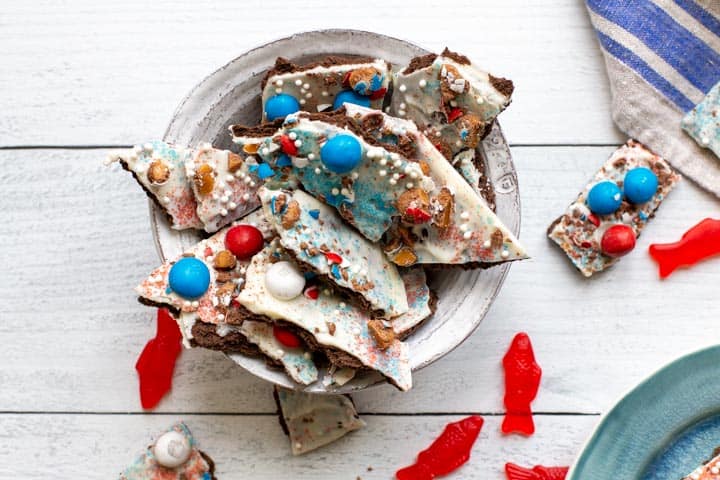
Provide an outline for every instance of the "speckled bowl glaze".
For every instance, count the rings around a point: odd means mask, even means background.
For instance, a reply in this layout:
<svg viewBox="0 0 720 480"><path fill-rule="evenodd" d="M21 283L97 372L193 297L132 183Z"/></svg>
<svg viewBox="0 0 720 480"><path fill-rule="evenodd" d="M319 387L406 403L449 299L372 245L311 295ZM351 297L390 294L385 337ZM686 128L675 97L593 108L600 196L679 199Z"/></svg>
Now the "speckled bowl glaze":
<svg viewBox="0 0 720 480"><path fill-rule="evenodd" d="M567 480L680 480L709 458L716 447L720 445L720 345L689 354L664 367L639 385L617 403L604 417L588 441L568 475Z"/></svg>
<svg viewBox="0 0 720 480"><path fill-rule="evenodd" d="M396 66L406 64L413 56L429 53L422 48L401 40L369 32L345 30L325 30L297 34L262 46L243 54L207 77L191 91L178 108L165 134L164 141L187 145L208 141L219 148L232 148L228 126L235 123L256 124L261 117L260 83L266 71L274 64L276 57L283 56L299 63L312 61L330 54L375 56L388 60ZM455 348L477 328L500 289L510 265L504 265L484 271L443 270L430 275L431 286L440 294L436 314L408 339L411 368L415 371L429 365ZM510 230L517 234L520 226L520 209L516 175L508 147L498 124L478 149L486 160L487 174L495 186L497 213ZM172 231L161 213L150 203L151 224L159 255L163 260L175 257L199 240L197 233ZM300 388L282 372L268 368L263 360L230 354L233 360L252 373L271 382L291 388ZM376 373L362 373L340 388L325 387L321 380L303 390L314 392L352 392L380 383L384 380Z"/></svg>

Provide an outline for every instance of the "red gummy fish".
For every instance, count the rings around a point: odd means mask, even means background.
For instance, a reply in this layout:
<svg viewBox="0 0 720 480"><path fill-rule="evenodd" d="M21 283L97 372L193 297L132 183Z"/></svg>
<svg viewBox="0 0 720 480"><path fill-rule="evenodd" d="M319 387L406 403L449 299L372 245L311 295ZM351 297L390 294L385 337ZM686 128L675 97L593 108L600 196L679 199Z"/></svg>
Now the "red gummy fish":
<svg viewBox="0 0 720 480"><path fill-rule="evenodd" d="M480 432L484 422L481 416L471 416L459 421L448 424L441 435L425 450L419 453L416 463L396 472L396 479L401 480L431 480L438 476L450 473L468 461L472 447Z"/></svg>
<svg viewBox="0 0 720 480"><path fill-rule="evenodd" d="M507 434L515 432L527 435L532 435L535 429L530 405L537 395L542 372L540 366L536 363L530 339L526 333L518 333L514 338L510 348L502 360L505 373L505 393L504 402L506 409L506 414L501 427L503 433Z"/></svg>
<svg viewBox="0 0 720 480"><path fill-rule="evenodd" d="M512 463L506 463L505 468L506 476L508 480L564 480L566 477L570 467L550 467L536 466L531 469L521 467Z"/></svg>
<svg viewBox="0 0 720 480"><path fill-rule="evenodd" d="M177 324L166 309L158 309L157 318L157 332L155 337L148 342L137 360L135 367L139 375L141 403L144 409L154 408L171 388L172 378L176 360L180 353L182 336Z"/></svg>
<svg viewBox="0 0 720 480"><path fill-rule="evenodd" d="M691 266L704 259L720 253L720 220L706 218L688 230L678 242L665 244L652 244L649 248L649 253L658 264L660 277L665 278L678 268L682 266Z"/></svg>

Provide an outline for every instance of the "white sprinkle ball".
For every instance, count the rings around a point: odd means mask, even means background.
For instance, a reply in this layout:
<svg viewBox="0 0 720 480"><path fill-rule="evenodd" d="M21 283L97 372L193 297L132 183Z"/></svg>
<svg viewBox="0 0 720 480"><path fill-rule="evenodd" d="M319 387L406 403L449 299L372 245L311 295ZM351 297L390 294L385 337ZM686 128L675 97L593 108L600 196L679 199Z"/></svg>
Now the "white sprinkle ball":
<svg viewBox="0 0 720 480"><path fill-rule="evenodd" d="M405 92L407 89L406 85L403 84L399 86L399 91L401 92Z"/></svg>
<svg viewBox="0 0 720 480"><path fill-rule="evenodd" d="M314 170L315 174L319 174L318 175L322 173L322 170L318 167L317 166Z"/></svg>
<svg viewBox="0 0 720 480"><path fill-rule="evenodd" d="M492 244L490 240L486 240L483 244L483 247L486 248L490 248Z"/></svg>
<svg viewBox="0 0 720 480"><path fill-rule="evenodd" d="M315 159L315 155L313 153L309 153L307 156L308 161L309 160L313 160Z"/></svg>
<svg viewBox="0 0 720 480"><path fill-rule="evenodd" d="M297 148L298 147L302 146L302 140L298 139L296 140L295 140L294 144Z"/></svg>
<svg viewBox="0 0 720 480"><path fill-rule="evenodd" d="M276 79L275 85L279 87L281 87L283 84L284 83L282 79L278 79L277 81Z"/></svg>
<svg viewBox="0 0 720 480"><path fill-rule="evenodd" d="M295 82L294 82L296 86L301 86L303 82L301 81L303 80L297 79L296 78Z"/></svg>
<svg viewBox="0 0 720 480"><path fill-rule="evenodd" d="M304 99L300 99L299 103L302 105L305 105L306 104L306 100Z"/></svg>
<svg viewBox="0 0 720 480"><path fill-rule="evenodd" d="M275 92L278 94L282 93L282 88L275 88Z"/></svg>
<svg viewBox="0 0 720 480"><path fill-rule="evenodd" d="M297 133L295 132L290 132L288 135L288 137L292 140L298 139L297 138Z"/></svg>
<svg viewBox="0 0 720 480"><path fill-rule="evenodd" d="M466 240L471 238L472 236L472 232L470 231L468 231L463 234L463 238L466 239Z"/></svg>
<svg viewBox="0 0 720 480"><path fill-rule="evenodd" d="M306 84L303 84L303 88L306 90L310 88L310 85L308 83L304 83Z"/></svg>
<svg viewBox="0 0 720 480"><path fill-rule="evenodd" d="M387 171L383 169L378 172L379 176L383 177L386 176L387 172Z"/></svg>
<svg viewBox="0 0 720 480"><path fill-rule="evenodd" d="M232 210L236 209L238 205L234 202L229 202L228 204L228 208L230 208Z"/></svg>
<svg viewBox="0 0 720 480"><path fill-rule="evenodd" d="M339 194L340 192L337 188L333 188L331 191L332 195L336 195L335 196Z"/></svg>
<svg viewBox="0 0 720 480"><path fill-rule="evenodd" d="M460 214L461 218L466 220L470 218L470 216L469 212L465 212L467 211L463 212L462 211L461 216Z"/></svg>
<svg viewBox="0 0 720 480"><path fill-rule="evenodd" d="M412 182L408 182L406 185L407 190L408 189L412 189L414 185Z"/></svg>
<svg viewBox="0 0 720 480"><path fill-rule="evenodd" d="M420 88L424 88L427 84L427 81L425 79L421 79L418 84Z"/></svg>

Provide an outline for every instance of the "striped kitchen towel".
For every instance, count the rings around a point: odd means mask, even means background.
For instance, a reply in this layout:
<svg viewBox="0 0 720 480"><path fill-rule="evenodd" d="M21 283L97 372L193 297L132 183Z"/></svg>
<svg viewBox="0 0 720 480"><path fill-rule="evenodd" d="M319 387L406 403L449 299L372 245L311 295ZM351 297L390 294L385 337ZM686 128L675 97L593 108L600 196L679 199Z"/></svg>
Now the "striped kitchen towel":
<svg viewBox="0 0 720 480"><path fill-rule="evenodd" d="M586 0L591 20L604 53L611 88L613 118L618 127L628 135L640 141L664 157L676 168L703 188L720 197L720 158L701 146L681 129L681 119L698 104L720 79L720 0Z"/></svg>

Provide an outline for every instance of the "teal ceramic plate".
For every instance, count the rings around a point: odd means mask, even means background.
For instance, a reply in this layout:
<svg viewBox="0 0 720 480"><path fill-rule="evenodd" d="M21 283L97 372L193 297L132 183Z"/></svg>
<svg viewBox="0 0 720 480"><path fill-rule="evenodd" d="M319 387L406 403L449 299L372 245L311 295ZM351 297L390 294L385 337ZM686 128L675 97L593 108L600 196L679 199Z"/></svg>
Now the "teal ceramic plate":
<svg viewBox="0 0 720 480"><path fill-rule="evenodd" d="M684 356L663 368L638 386L623 398L604 417L587 443L568 476L568 480L680 480L711 456L713 450L720 445L720 345Z"/></svg>

